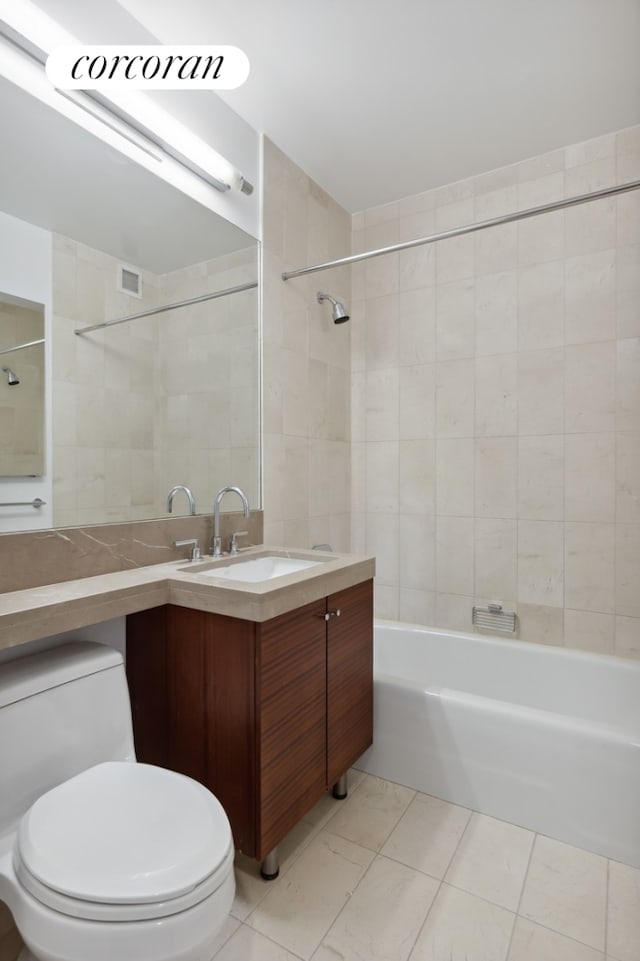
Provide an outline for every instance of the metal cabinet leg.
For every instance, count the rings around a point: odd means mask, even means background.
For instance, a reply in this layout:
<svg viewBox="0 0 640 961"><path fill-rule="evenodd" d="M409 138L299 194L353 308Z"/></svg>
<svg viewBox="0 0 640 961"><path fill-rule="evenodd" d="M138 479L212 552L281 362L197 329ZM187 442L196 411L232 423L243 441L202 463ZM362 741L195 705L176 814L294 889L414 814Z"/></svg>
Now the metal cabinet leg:
<svg viewBox="0 0 640 961"><path fill-rule="evenodd" d="M260 871L262 878L268 881L276 879L279 873L278 849L276 845L262 861Z"/></svg>
<svg viewBox="0 0 640 961"><path fill-rule="evenodd" d="M345 799L347 796L348 791L347 778L346 772L336 783L333 787L333 797L340 800Z"/></svg>

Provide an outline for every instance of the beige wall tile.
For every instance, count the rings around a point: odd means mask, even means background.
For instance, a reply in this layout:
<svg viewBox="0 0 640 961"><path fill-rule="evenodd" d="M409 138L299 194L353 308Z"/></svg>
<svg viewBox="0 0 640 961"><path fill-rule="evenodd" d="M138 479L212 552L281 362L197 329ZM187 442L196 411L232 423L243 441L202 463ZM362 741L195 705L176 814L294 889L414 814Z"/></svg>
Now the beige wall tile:
<svg viewBox="0 0 640 961"><path fill-rule="evenodd" d="M368 513L366 517L366 548L368 552L376 555L376 578L382 585L398 587L399 560L399 518L397 514ZM395 603L397 609L397 591L396 593Z"/></svg>
<svg viewBox="0 0 640 961"><path fill-rule="evenodd" d="M473 439L457 438L439 438L435 445L436 469L436 514L441 515L451 515L471 517L474 513L474 468L475 446Z"/></svg>
<svg viewBox="0 0 640 961"><path fill-rule="evenodd" d="M475 518L475 591L477 595L500 600L516 596L517 546L517 529L515 520Z"/></svg>
<svg viewBox="0 0 640 961"><path fill-rule="evenodd" d="M497 226L480 231L475 236L475 265L476 275L492 274L501 271L516 268L518 263L518 236L517 223Z"/></svg>
<svg viewBox="0 0 640 961"><path fill-rule="evenodd" d="M566 220L566 254L570 257L592 251L612 249L616 244L616 200L604 199L569 209L565 212Z"/></svg>
<svg viewBox="0 0 640 961"><path fill-rule="evenodd" d="M525 350L559 347L564 344L565 286L565 269L562 260L521 267L518 272L518 349Z"/></svg>
<svg viewBox="0 0 640 961"><path fill-rule="evenodd" d="M436 370L436 436L445 437L471 437L474 433L474 397L475 365L473 360L459 360L438 364Z"/></svg>
<svg viewBox="0 0 640 961"><path fill-rule="evenodd" d="M630 617L617 615L615 619L615 653L620 656L640 659L640 617Z"/></svg>
<svg viewBox="0 0 640 961"><path fill-rule="evenodd" d="M436 320L435 331L437 360L442 361L453 360L468 357L473 357L475 353L475 284L470 280L438 285L436 296Z"/></svg>
<svg viewBox="0 0 640 961"><path fill-rule="evenodd" d="M423 262L399 261L398 271L406 290L398 297L367 298L365 309L374 317L371 331L364 322L351 325L353 369L398 373L398 446L393 431L395 393L389 377L370 376L373 434L355 460L353 501L385 515L387 539L400 537L390 523L395 511L436 527L435 590L413 586L411 564L386 563L383 609L468 631L473 598L517 598L521 638L549 644L566 644L604 653L612 650L615 623L620 624L617 650L625 657L638 646L630 633L640 615L635 596L640 578L640 558L635 528L640 522L640 492L637 431L640 420L640 239L634 194L476 233L472 245L460 237L428 246ZM558 200L567 194L611 182L623 156L629 169L640 162L640 127L563 149L401 202L372 217L380 227L375 237L414 237L507 210ZM363 430L363 379L353 379L353 431ZM388 314L398 317L397 334L385 326ZM353 270L353 295L362 294L362 282ZM385 538L375 533L369 541L382 545ZM411 537L407 518L403 538Z"/></svg>
<svg viewBox="0 0 640 961"><path fill-rule="evenodd" d="M616 252L616 334L618 338L628 338L640 336L640 244L619 247Z"/></svg>
<svg viewBox="0 0 640 961"><path fill-rule="evenodd" d="M559 522L521 520L518 524L518 602L551 607L563 607L563 574L564 560L563 553L564 533L563 524Z"/></svg>
<svg viewBox="0 0 640 961"><path fill-rule="evenodd" d="M476 356L510 353L516 350L518 345L517 278L516 270L479 277L476 282L475 312L476 328Z"/></svg>
<svg viewBox="0 0 640 961"><path fill-rule="evenodd" d="M565 475L565 438L561 435L541 435L539 436L520 436L518 442L518 516L523 519L538 520L562 520L564 515Z"/></svg>
<svg viewBox="0 0 640 961"><path fill-rule="evenodd" d="M518 265L525 265L546 262L561 259L564 255L564 241L565 233L563 212L555 212L521 221L517 224L518 232ZM526 206L537 206L535 203Z"/></svg>
<svg viewBox="0 0 640 961"><path fill-rule="evenodd" d="M617 341L616 349L616 368L615 373L616 383L615 426L617 430L636 430L640 424L640 338L630 338Z"/></svg>
<svg viewBox="0 0 640 961"><path fill-rule="evenodd" d="M541 434L564 434L564 352L560 349L553 350L539 350L520 353L518 359L518 415L519 431L522 435Z"/></svg>
<svg viewBox="0 0 640 961"><path fill-rule="evenodd" d="M640 617L640 597L638 593L638 584L640 584L640 539L637 525L625 524L616 524L615 583L615 609L617 614L627 617L636 618Z"/></svg>
<svg viewBox="0 0 640 961"><path fill-rule="evenodd" d="M399 369L399 432L397 436L404 440L421 439L433 436L435 431L435 410L436 398L435 369L434 365L405 366Z"/></svg>
<svg viewBox="0 0 640 961"><path fill-rule="evenodd" d="M435 511L435 442L433 439L417 440L399 441L399 509L401 513L432 515Z"/></svg>
<svg viewBox="0 0 640 961"><path fill-rule="evenodd" d="M474 530L474 522L472 517L459 517L437 516L436 521L436 591L440 594L453 594L473 596L474 590L474 552L473 548ZM436 598L436 611L439 602Z"/></svg>
<svg viewBox="0 0 640 961"><path fill-rule="evenodd" d="M617 227L616 240L619 245L623 245L634 244L640 242L640 198L638 198L637 191L623 195L617 198Z"/></svg>
<svg viewBox="0 0 640 961"><path fill-rule="evenodd" d="M451 238L439 242L436 251L436 282L441 284L460 280L474 276L475 267L475 251L473 234L464 236ZM466 223L472 222L470 218Z"/></svg>
<svg viewBox="0 0 640 961"><path fill-rule="evenodd" d="M566 608L564 615L564 634L566 647L598 653L611 654L615 653L615 617L611 614L606 614L590 611L581 611L573 610Z"/></svg>
<svg viewBox="0 0 640 961"><path fill-rule="evenodd" d="M490 357L477 357L475 365L476 385L475 402L476 436L500 436L517 434L518 424L518 358L516 353L498 355Z"/></svg>
<svg viewBox="0 0 640 961"><path fill-rule="evenodd" d="M436 625L445 629L467 632L472 630L472 609L475 602L472 595L451 594L438 592L435 596Z"/></svg>
<svg viewBox="0 0 640 961"><path fill-rule="evenodd" d="M398 302L399 320L398 360L400 365L410 365L432 363L436 360L435 347L436 298L434 287L401 292Z"/></svg>
<svg viewBox="0 0 640 961"><path fill-rule="evenodd" d="M565 338L567 344L598 342L614 338L616 333L615 296L615 250L605 250L568 259L565 266L566 301L565 316Z"/></svg>
<svg viewBox="0 0 640 961"><path fill-rule="evenodd" d="M400 415L400 383L399 369L373 369L366 374L366 440L373 442L391 440L395 440L399 437ZM420 419L420 405L412 403L408 412ZM410 372L416 368L408 368Z"/></svg>
<svg viewBox="0 0 640 961"><path fill-rule="evenodd" d="M366 346L366 361L367 369L382 369L397 365L398 359L398 315L399 299L395 294L390 296L381 296L366 300L364 317Z"/></svg>
<svg viewBox="0 0 640 961"><path fill-rule="evenodd" d="M615 453L616 439L613 432L593 434L567 434L565 442L565 519L569 521L612 522L616 518L615 488L616 466Z"/></svg>
<svg viewBox="0 0 640 961"><path fill-rule="evenodd" d="M517 498L517 439L513 437L487 437L475 441L475 516L482 517L516 518Z"/></svg>
<svg viewBox="0 0 640 961"><path fill-rule="evenodd" d="M640 523L640 432L636 431L615 433L615 476L616 480L615 503L615 519L621 523Z"/></svg>
<svg viewBox="0 0 640 961"><path fill-rule="evenodd" d="M407 291L434 286L436 278L436 250L435 245L431 245L419 246L399 252L399 291Z"/></svg>
<svg viewBox="0 0 640 961"><path fill-rule="evenodd" d="M399 620L408 623L415 623L427 626L435 624L435 594L431 592L399 588Z"/></svg>
<svg viewBox="0 0 640 961"><path fill-rule="evenodd" d="M399 582L410 591L431 592L435 590L435 517L402 514L399 518Z"/></svg>
<svg viewBox="0 0 640 961"><path fill-rule="evenodd" d="M567 346L565 353L565 424L567 433L608 431L614 429L616 418L616 345L614 341L607 341L602 343L573 346Z"/></svg>
<svg viewBox="0 0 640 961"><path fill-rule="evenodd" d="M615 609L614 584L615 560L615 529L613 524L566 523L565 528L565 569L564 586L566 606L573 609L613 613Z"/></svg>

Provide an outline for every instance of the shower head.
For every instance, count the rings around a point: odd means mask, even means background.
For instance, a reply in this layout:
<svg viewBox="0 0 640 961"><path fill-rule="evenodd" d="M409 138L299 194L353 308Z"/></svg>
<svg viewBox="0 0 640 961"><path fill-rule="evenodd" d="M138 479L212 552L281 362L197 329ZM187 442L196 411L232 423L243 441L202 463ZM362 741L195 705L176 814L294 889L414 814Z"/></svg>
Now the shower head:
<svg viewBox="0 0 640 961"><path fill-rule="evenodd" d="M335 324L347 322L350 318L343 304L326 293L318 292L317 295L318 304L327 299L332 305L332 317Z"/></svg>
<svg viewBox="0 0 640 961"><path fill-rule="evenodd" d="M20 382L17 376L9 367L3 366L2 371L7 374L8 386L14 386L19 385Z"/></svg>

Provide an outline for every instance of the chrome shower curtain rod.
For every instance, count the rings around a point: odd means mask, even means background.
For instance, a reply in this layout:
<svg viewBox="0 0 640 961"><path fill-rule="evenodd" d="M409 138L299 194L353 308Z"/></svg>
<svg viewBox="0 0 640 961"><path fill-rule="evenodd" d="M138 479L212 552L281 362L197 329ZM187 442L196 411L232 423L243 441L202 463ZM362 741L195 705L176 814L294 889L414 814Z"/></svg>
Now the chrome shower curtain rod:
<svg viewBox="0 0 640 961"><path fill-rule="evenodd" d="M256 281L228 288L215 292L153 308L120 318L106 321L74 330L74 334L81 335L92 331L109 327L183 307L256 288L258 284Z"/></svg>
<svg viewBox="0 0 640 961"><path fill-rule="evenodd" d="M2 348L0 350L0 354L3 354L12 352L37 345L44 344L44 339L39 339L29 342L28 342L14 346Z"/></svg>
<svg viewBox="0 0 640 961"><path fill-rule="evenodd" d="M455 228L430 235L419 239L408 241L314 265L283 272L281 276L283 281L296 277L335 267L349 265L379 256L437 242L443 240L476 232L492 227L511 223L549 212L556 211L624 193L640 188L640 180L635 180L627 183L531 208L472 224Z"/></svg>

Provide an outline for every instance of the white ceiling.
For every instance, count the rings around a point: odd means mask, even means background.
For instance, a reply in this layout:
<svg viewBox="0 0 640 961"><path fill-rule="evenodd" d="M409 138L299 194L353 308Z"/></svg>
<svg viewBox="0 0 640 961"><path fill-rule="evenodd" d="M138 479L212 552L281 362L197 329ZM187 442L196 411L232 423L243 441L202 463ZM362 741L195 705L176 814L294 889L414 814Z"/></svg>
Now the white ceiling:
<svg viewBox="0 0 640 961"><path fill-rule="evenodd" d="M233 0L119 0L121 6L164 43L234 43L246 51L252 65L249 79L240 89L222 94L226 102L258 131L266 134L350 212L367 208L640 122L640 0Z"/></svg>

